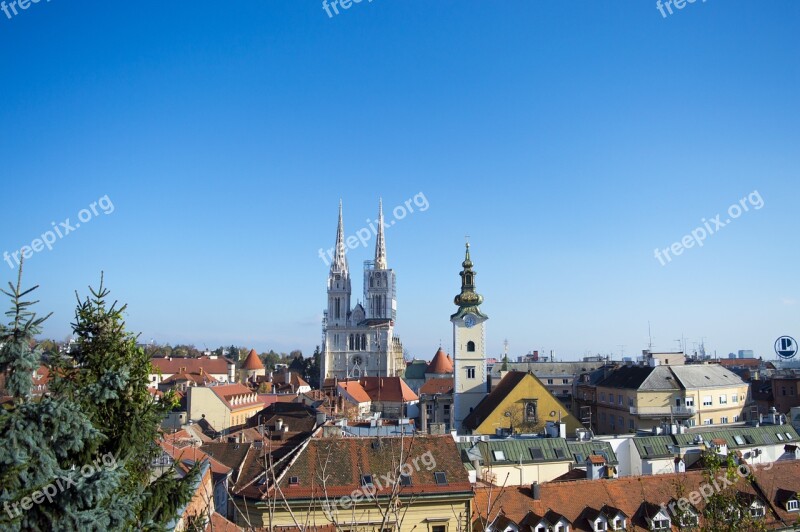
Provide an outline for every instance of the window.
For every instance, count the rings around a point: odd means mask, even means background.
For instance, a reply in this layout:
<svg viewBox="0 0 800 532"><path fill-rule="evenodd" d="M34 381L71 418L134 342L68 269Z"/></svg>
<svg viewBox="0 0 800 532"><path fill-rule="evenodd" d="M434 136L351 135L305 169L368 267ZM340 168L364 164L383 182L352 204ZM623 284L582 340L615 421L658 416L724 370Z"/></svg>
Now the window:
<svg viewBox="0 0 800 532"><path fill-rule="evenodd" d="M554 383L553 379L547 379L547 384L550 385L554 384Z"/></svg>
<svg viewBox="0 0 800 532"><path fill-rule="evenodd" d="M784 441L784 438L782 434L780 433L776 433L778 440L783 441Z"/></svg>
<svg viewBox="0 0 800 532"><path fill-rule="evenodd" d="M623 399L624 399L622 395L618 395L618 405L621 406L623 405Z"/></svg>
<svg viewBox="0 0 800 532"><path fill-rule="evenodd" d="M623 519L619 517L615 518L612 524L612 529L615 530L623 530L624 528L624 519Z"/></svg>
<svg viewBox="0 0 800 532"><path fill-rule="evenodd" d="M705 425L712 425L713 423L713 418L709 418L703 421L704 426Z"/></svg>
<svg viewBox="0 0 800 532"><path fill-rule="evenodd" d="M734 441L739 445L744 445L745 443L743 438L739 435L735 435L734 437Z"/></svg>
<svg viewBox="0 0 800 532"><path fill-rule="evenodd" d="M633 418L629 419L629 430L635 430L635 423Z"/></svg>
<svg viewBox="0 0 800 532"><path fill-rule="evenodd" d="M544 460L544 456L543 451L541 448L530 448L529 451L533 460L536 461L542 461Z"/></svg>
<svg viewBox="0 0 800 532"><path fill-rule="evenodd" d="M296 476L291 476L289 479L289 484L292 485L298 485L299 483L299 478Z"/></svg>
<svg viewBox="0 0 800 532"><path fill-rule="evenodd" d="M713 400L712 396L704 396L703 399L703 406L712 406L713 402Z"/></svg>
<svg viewBox="0 0 800 532"><path fill-rule="evenodd" d="M467 352L475 352L475 344L473 341L469 341L467 344Z"/></svg>
<svg viewBox="0 0 800 532"><path fill-rule="evenodd" d="M554 452L557 459L565 459L566 456L563 450L563 449L556 448L555 450L554 448Z"/></svg>
<svg viewBox="0 0 800 532"><path fill-rule="evenodd" d="M400 486L405 487L411 486L412 484L411 476L409 474L401 473L400 478Z"/></svg>
<svg viewBox="0 0 800 532"><path fill-rule="evenodd" d="M565 378L563 379L562 380L562 384L569 384L569 379Z"/></svg>
<svg viewBox="0 0 800 532"><path fill-rule="evenodd" d="M624 419L621 415L618 419L620 429L624 429L625 425L624 423Z"/></svg>
<svg viewBox="0 0 800 532"><path fill-rule="evenodd" d="M447 528L446 525L435 525L431 527L431 532L447 532Z"/></svg>
<svg viewBox="0 0 800 532"><path fill-rule="evenodd" d="M586 461L585 460L584 456L580 453L577 453L573 454L576 463L583 463Z"/></svg>
<svg viewBox="0 0 800 532"><path fill-rule="evenodd" d="M605 402L606 398L606 396L605 392L601 392L600 396L600 400L601 402Z"/></svg>
<svg viewBox="0 0 800 532"><path fill-rule="evenodd" d="M612 404L614 403L614 395L613 393L609 393L608 400L609 398L609 403Z"/></svg>
<svg viewBox="0 0 800 532"><path fill-rule="evenodd" d="M694 405L694 397L692 396L690 397L686 397L684 402L686 407L693 407Z"/></svg>
<svg viewBox="0 0 800 532"><path fill-rule="evenodd" d="M759 504L750 507L750 514L752 517L759 518L764 516L765 514L765 509Z"/></svg>
<svg viewBox="0 0 800 532"><path fill-rule="evenodd" d="M595 531L599 532L601 531L605 531L607 528L606 522L605 522L600 519L598 519L595 523Z"/></svg>
<svg viewBox="0 0 800 532"><path fill-rule="evenodd" d="M733 422L736 423L740 421L740 417L739 415L735 415L733 418Z"/></svg>
<svg viewBox="0 0 800 532"><path fill-rule="evenodd" d="M721 416L720 423L723 424L727 424L728 422L728 417L723 416L722 418Z"/></svg>
<svg viewBox="0 0 800 532"><path fill-rule="evenodd" d="M536 401L530 401L525 404L525 422L532 423L538 423L538 416L537 405Z"/></svg>
<svg viewBox="0 0 800 532"><path fill-rule="evenodd" d="M445 472L438 471L440 472L435 472L435 481L437 485L447 485L447 481L446 474Z"/></svg>
<svg viewBox="0 0 800 532"><path fill-rule="evenodd" d="M373 485L373 476L371 475L362 475L361 480L361 485L365 487L370 487L370 489Z"/></svg>
<svg viewBox="0 0 800 532"><path fill-rule="evenodd" d="M628 399L628 403L629 407L633 407L634 405L634 401L632 397L629 397Z"/></svg>
<svg viewBox="0 0 800 532"><path fill-rule="evenodd" d="M492 450L494 460L497 461L505 461L506 459L504 452L505 451L499 450L494 450L493 452Z"/></svg>
<svg viewBox="0 0 800 532"><path fill-rule="evenodd" d="M644 449L645 452L648 456L656 454L654 453L654 449L653 447L649 445L645 445L644 448Z"/></svg>
<svg viewBox="0 0 800 532"><path fill-rule="evenodd" d="M785 433L784 433L787 439L790 441L793 439L791 434L787 432Z"/></svg>
<svg viewBox="0 0 800 532"><path fill-rule="evenodd" d="M751 445L755 444L755 440L754 439L751 435L745 434L744 437L746 443Z"/></svg>
<svg viewBox="0 0 800 532"><path fill-rule="evenodd" d="M719 396L719 404L722 405L727 404L727 395L723 395Z"/></svg>
<svg viewBox="0 0 800 532"><path fill-rule="evenodd" d="M791 499L787 501L786 507L787 511L796 511L800 510L800 503L795 499Z"/></svg>
<svg viewBox="0 0 800 532"><path fill-rule="evenodd" d="M472 379L476 378L475 377L475 367L473 366L469 366L471 367L466 367L467 378Z"/></svg>
<svg viewBox="0 0 800 532"><path fill-rule="evenodd" d="M671 528L670 521L667 519L657 519L652 521L652 530L668 530Z"/></svg>
<svg viewBox="0 0 800 532"><path fill-rule="evenodd" d="M733 394L731 397L732 403L736 404L739 402L739 398L738 394Z"/></svg>

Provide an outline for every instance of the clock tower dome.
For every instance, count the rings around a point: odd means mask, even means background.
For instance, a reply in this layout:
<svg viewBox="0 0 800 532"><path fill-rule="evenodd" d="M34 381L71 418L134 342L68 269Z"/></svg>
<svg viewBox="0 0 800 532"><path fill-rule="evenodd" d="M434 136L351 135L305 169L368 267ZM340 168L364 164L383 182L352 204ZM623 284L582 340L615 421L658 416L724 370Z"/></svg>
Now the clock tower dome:
<svg viewBox="0 0 800 532"><path fill-rule="evenodd" d="M467 242L465 256L461 273L461 292L455 297L454 302L459 308L451 317L453 328L454 380L454 429L461 430L463 421L467 416L487 394L487 382L485 348L485 323L488 318L479 308L484 298L475 291L475 275L470 255L470 246Z"/></svg>

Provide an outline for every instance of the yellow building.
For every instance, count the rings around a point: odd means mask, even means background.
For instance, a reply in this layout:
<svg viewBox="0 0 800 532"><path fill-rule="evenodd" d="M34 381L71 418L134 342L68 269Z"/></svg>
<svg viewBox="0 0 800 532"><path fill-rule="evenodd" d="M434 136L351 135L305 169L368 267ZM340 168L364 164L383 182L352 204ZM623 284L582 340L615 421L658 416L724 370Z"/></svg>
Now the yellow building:
<svg viewBox="0 0 800 532"><path fill-rule="evenodd" d="M257 394L242 384L232 384L219 386L201 387L190 387L188 401L189 419L196 422L203 419L211 425L216 431L223 432L230 428L242 425L251 417L264 408L263 402L259 401Z"/></svg>
<svg viewBox="0 0 800 532"><path fill-rule="evenodd" d="M286 467L276 473L276 482L265 478L263 473L253 476L245 474L234 489L235 523L241 526L267 529L275 531L304 529L311 530L343 530L365 532L389 530L404 532L456 532L468 529L472 510L473 489L452 436L408 436L410 437L371 438L314 437L308 440L293 456ZM258 472L264 469L250 468Z"/></svg>
<svg viewBox="0 0 800 532"><path fill-rule="evenodd" d="M512 371L505 375L496 388L479 403L464 421L464 427L474 434L521 433L537 433L543 431L548 421L556 422L560 420L565 423L568 434L573 434L576 429L582 428L581 424L557 398L553 396L539 379L531 373Z"/></svg>
<svg viewBox="0 0 800 532"><path fill-rule="evenodd" d="M698 365L627 366L619 368L597 385L595 394L596 416L592 421L593 428L600 434L618 434L650 429L666 421L681 422L690 426L701 425L725 425L746 420L746 407L749 403L749 385L734 373L718 365Z"/></svg>

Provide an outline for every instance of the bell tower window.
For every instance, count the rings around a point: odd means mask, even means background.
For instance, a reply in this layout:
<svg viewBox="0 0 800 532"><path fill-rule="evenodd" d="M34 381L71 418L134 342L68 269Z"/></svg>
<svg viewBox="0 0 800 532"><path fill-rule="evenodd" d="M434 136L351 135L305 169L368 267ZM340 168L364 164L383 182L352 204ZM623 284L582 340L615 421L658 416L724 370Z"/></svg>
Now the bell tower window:
<svg viewBox="0 0 800 532"><path fill-rule="evenodd" d="M467 352L475 352L475 344L473 341L469 341L467 344Z"/></svg>

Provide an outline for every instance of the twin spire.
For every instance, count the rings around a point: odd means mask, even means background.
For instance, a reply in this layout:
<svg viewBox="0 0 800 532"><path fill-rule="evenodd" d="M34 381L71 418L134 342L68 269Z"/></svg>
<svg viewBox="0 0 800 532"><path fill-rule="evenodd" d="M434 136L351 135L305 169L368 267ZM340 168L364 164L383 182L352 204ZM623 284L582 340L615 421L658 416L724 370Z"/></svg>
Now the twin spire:
<svg viewBox="0 0 800 532"><path fill-rule="evenodd" d="M340 200L335 252L331 266L331 273L343 273L347 274L349 271L346 256L346 252L343 222L343 216L342 201ZM388 269L384 232L384 221L382 205L382 199L379 199L379 205L378 226L376 236L376 242L374 263L376 269Z"/></svg>

